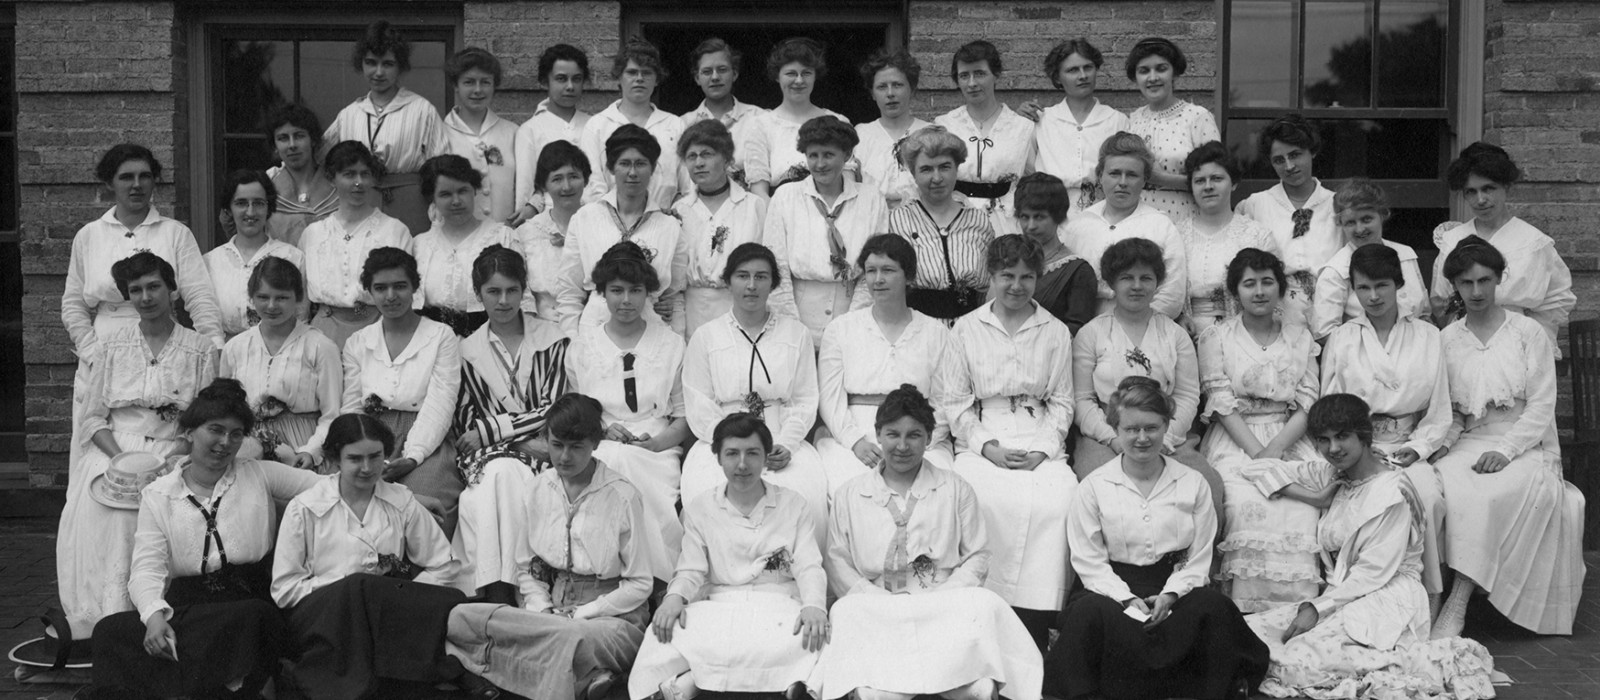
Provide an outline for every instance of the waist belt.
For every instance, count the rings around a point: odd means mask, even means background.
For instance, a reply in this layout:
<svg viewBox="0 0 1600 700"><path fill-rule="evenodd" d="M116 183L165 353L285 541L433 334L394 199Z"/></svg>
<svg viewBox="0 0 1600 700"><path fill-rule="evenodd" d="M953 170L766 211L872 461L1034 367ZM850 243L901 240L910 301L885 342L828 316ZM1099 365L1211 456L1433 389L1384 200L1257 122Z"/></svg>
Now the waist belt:
<svg viewBox="0 0 1600 700"><path fill-rule="evenodd" d="M1012 182L982 182L962 181L958 180L955 186L955 190L966 196L987 199L998 199L1004 197L1011 191Z"/></svg>

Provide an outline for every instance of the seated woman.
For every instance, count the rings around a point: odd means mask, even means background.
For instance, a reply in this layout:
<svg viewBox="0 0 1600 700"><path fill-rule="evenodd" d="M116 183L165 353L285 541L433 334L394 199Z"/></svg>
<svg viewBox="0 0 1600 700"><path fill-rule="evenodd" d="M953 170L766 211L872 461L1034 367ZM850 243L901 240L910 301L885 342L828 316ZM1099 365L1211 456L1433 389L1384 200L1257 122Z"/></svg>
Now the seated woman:
<svg viewBox="0 0 1600 700"><path fill-rule="evenodd" d="M1015 217L1022 234L1042 247L1044 266L1036 285L1034 300L1065 324L1074 335L1099 313L1098 284L1093 267L1088 261L1077 255L1062 242L1060 230L1067 220L1071 199L1070 191L1058 177L1044 173L1024 175L1017 183L1014 196Z"/></svg>
<svg viewBox="0 0 1600 700"><path fill-rule="evenodd" d="M229 174L222 186L220 208L223 213L223 220L230 223L233 234L228 241L203 256L210 276L226 337L232 339L257 323L260 318L252 318L251 300L245 284L257 266L271 257L283 258L301 269L304 265L304 254L299 248L269 236L269 222L274 214L278 198L268 175L259 171L239 170Z"/></svg>
<svg viewBox="0 0 1600 700"><path fill-rule="evenodd" d="M1360 688L1362 697L1445 697L1468 700L1496 697L1490 680L1494 659L1480 643L1457 636L1429 641L1429 614L1421 578L1425 533L1424 514L1410 480L1372 451L1375 425L1363 400L1348 394L1330 394L1317 401L1309 411L1308 430L1320 451L1345 482L1318 526L1318 543L1333 562L1326 589L1319 595L1247 618L1250 626L1271 651L1271 662L1260 692L1273 697L1347 697L1352 688Z"/></svg>
<svg viewBox="0 0 1600 700"><path fill-rule="evenodd" d="M683 531L677 516L683 442L689 436L681 377L685 348L684 339L663 325L648 323L642 314L650 296L658 291L659 280L641 248L627 240L616 244L602 257L590 275L597 289L604 297L610 316L604 325L581 327L567 355L566 366L570 389L600 401L604 413L605 437L595 451L595 457L635 486L644 502L645 522L639 536L645 538L644 552L651 575L664 581L671 580Z"/></svg>
<svg viewBox="0 0 1600 700"><path fill-rule="evenodd" d="M824 334L818 359L819 411L827 430L813 440L828 478L827 493L831 495L843 484L863 472L877 467L883 459L882 448L868 427L888 392L908 383L931 395L939 368L949 358L949 329L934 319L912 309L907 304L908 281L916 277L918 260L910 243L895 234L878 234L867 240L858 259L864 285L873 302L870 308L854 310L830 324ZM948 425L941 415L931 437L926 457L943 468L949 468L953 460Z"/></svg>
<svg viewBox="0 0 1600 700"><path fill-rule="evenodd" d="M1245 247L1226 267L1226 286L1239 315L1207 327L1200 333L1198 350L1201 384L1206 400L1205 418L1211 422L1199 450L1221 476L1225 491L1227 526L1218 547L1223 553L1218 579L1225 582L1223 590L1247 614L1314 597L1321 583L1317 559L1316 529L1320 509L1326 507L1334 489L1332 475L1305 435L1306 412L1319 395L1318 347L1304 326L1283 323L1278 314L1287 283L1282 262L1269 252Z"/></svg>
<svg viewBox="0 0 1600 700"><path fill-rule="evenodd" d="M1166 274L1155 289L1148 290L1147 296L1153 295L1152 305L1157 312L1171 319L1177 319L1183 310L1187 286L1187 265L1184 245L1173 222L1160 210L1140 197L1146 182L1153 172L1153 156L1139 137L1127 132L1119 132L1102 143L1096 174L1105 199L1089 206L1069 221L1062 235L1063 242L1076 253L1090 261L1102 279L1107 279L1105 269L1098 267L1107 249L1119 241L1136 238L1152 241L1161 252ZM1099 313L1105 313L1114 306L1112 291L1108 283L1099 287Z"/></svg>
<svg viewBox="0 0 1600 700"><path fill-rule="evenodd" d="M422 192L439 215L429 230L414 239L414 252L424 284L415 292L422 316L447 325L460 337L468 336L485 322L485 312L471 283L471 268L481 252L491 245L516 246L512 231L498 220L482 218L477 202L484 176L464 156L442 155L430 159L421 166Z"/></svg>
<svg viewBox="0 0 1600 700"><path fill-rule="evenodd" d="M516 535L516 573L522 609L472 602L451 611L448 651L471 672L508 691L531 698L583 698L601 700L633 662L649 620L647 600L652 587L643 532L647 525L639 490L592 455L605 434L601 404L589 397L571 392L557 399L548 411L544 436L550 448L551 467L535 477L525 497L528 516L525 528Z"/></svg>
<svg viewBox="0 0 1600 700"><path fill-rule="evenodd" d="M523 257L512 250L493 244L480 253L473 265L472 282L487 315L487 323L460 343L461 381L452 430L463 487L459 500L459 520L453 544L464 561L457 587L495 602L514 603L514 534L525 526L524 494L534 475L534 466L548 464L548 450L541 436L548 406L568 389L565 364L570 342L553 321L543 320L522 308L528 276Z"/></svg>
<svg viewBox="0 0 1600 700"><path fill-rule="evenodd" d="M256 265L246 283L258 324L226 343L220 358L219 375L241 381L256 419L241 453L248 457L280 462L310 470L323 460L320 449L329 425L340 412L344 396L341 352L322 332L299 319L299 309L305 298L305 284L300 269L286 259L266 258Z"/></svg>
<svg viewBox="0 0 1600 700"><path fill-rule="evenodd" d="M286 612L292 661L287 675L305 697L315 700L365 697L376 689L380 679L439 683L460 672L443 654L448 614L465 597L449 586L460 568L448 541L432 515L406 487L383 480L387 461L395 449L395 436L377 417L351 412L334 420L322 451L339 469L290 501L279 530L271 584L272 599Z"/></svg>
<svg viewBox="0 0 1600 700"><path fill-rule="evenodd" d="M513 234L518 244L512 247L524 255L528 272L526 310L547 321L558 322L557 297L561 262L570 222L583 203L584 190L592 175L592 167L580 148L568 141L559 139L552 142L538 155L534 171L528 175L538 182L534 200L541 201L548 196L550 205L516 227Z"/></svg>
<svg viewBox="0 0 1600 700"><path fill-rule="evenodd" d="M1417 254L1411 247L1384 239L1384 225L1390 213L1386 195L1381 187L1369 180L1357 177L1349 180L1335 193L1334 204L1338 223L1347 243L1333 255L1318 273L1310 316L1312 330L1318 339L1324 338L1340 323L1362 315L1362 304L1355 293L1350 271L1350 260L1355 250L1368 245L1380 244L1396 251L1402 264L1403 282L1398 288L1399 311L1402 317L1429 317L1429 301L1418 263Z"/></svg>
<svg viewBox="0 0 1600 700"><path fill-rule="evenodd" d="M684 510L684 542L675 575L636 660L628 684L632 700L685 700L702 691L764 693L782 692L797 700L814 672L829 629L826 608L827 579L809 507L799 494L761 479L774 438L762 419L736 412L719 422L713 434L713 449L728 481L723 488L699 495Z"/></svg>
<svg viewBox="0 0 1600 700"><path fill-rule="evenodd" d="M447 537L454 531L458 499L464 485L456 465L456 446L446 439L461 382L459 340L446 325L419 316L413 308L413 297L421 282L414 257L397 248L379 248L368 255L360 276L361 284L377 305L383 321L355 332L343 351L344 390L343 413L363 413L382 421L398 438L382 474L384 481L401 483L419 495L438 500L444 510L443 526Z"/></svg>
<svg viewBox="0 0 1600 700"><path fill-rule="evenodd" d="M1239 315L1238 301L1226 281L1229 264L1242 249L1251 248L1276 254L1278 247L1269 230L1247 217L1237 215L1232 206L1232 195L1240 179L1241 170L1221 142L1211 141L1190 152L1184 162L1184 170L1195 204L1195 215L1177 223L1178 234L1184 248L1186 267L1185 315L1188 327L1197 336L1207 328Z"/></svg>
<svg viewBox="0 0 1600 700"><path fill-rule="evenodd" d="M674 204L672 210L682 221L682 235L688 251L688 277L685 281L686 334L691 334L704 323L727 312L733 306L730 294L720 278L729 251L745 242L761 242L766 218L768 200L746 190L731 179L730 172L735 156L734 137L719 119L704 119L687 128L678 144L679 156L694 187Z"/></svg>
<svg viewBox="0 0 1600 700"><path fill-rule="evenodd" d="M990 557L984 523L975 493L964 480L927 462L923 455L936 424L934 408L915 387L907 385L890 392L876 414L874 428L886 457L880 466L849 481L837 493L831 518L827 563L832 591L839 597L830 614L832 634L822 662L822 697L828 700L852 694L862 700L907 700L916 695L935 695L952 700L993 700L998 692L1013 700L1039 700L1041 660L1028 632L999 596L983 587Z"/></svg>
<svg viewBox="0 0 1600 700"><path fill-rule="evenodd" d="M1012 202L1012 187L1018 177L1033 170L1035 157L1035 121L1021 116L997 98L996 87L1003 72L1002 55L993 43L980 39L963 45L951 56L950 79L959 86L966 104L937 117L934 123L947 129L958 139L973 144L972 160L958 164L960 179L954 186L978 210L987 214L996 235L1018 233Z"/></svg>
<svg viewBox="0 0 1600 700"><path fill-rule="evenodd" d="M1067 462L1064 443L1073 419L1071 335L1066 326L1033 300L1035 282L1043 266L1040 246L1015 234L999 237L986 253L994 300L958 320L951 334L951 351L941 374L942 412L949 417L956 442L955 472L973 487L990 537L991 562L986 586L1015 607L1041 650L1047 645L1048 629L1073 581L1063 553L1066 549L1068 509L1077 480Z"/></svg>
<svg viewBox="0 0 1600 700"><path fill-rule="evenodd" d="M1250 630L1238 609L1223 594L1206 587L1218 525L1207 481L1180 462L1166 458L1162 439L1174 417L1173 403L1154 379L1132 375L1122 380L1107 404L1107 418L1116 431L1120 457L1086 477L1079 485L1069 525L1071 561L1085 588L1068 603L1059 620L1061 636L1045 658L1044 694L1065 700L1096 697L1137 700L1179 696L1203 700L1248 699L1268 667L1268 649Z"/></svg>
<svg viewBox="0 0 1600 700"><path fill-rule="evenodd" d="M1464 303L1467 315L1441 332L1454 417L1444 456L1434 455L1434 469L1408 472L1421 491L1441 490L1446 508L1445 564L1456 573L1453 588L1433 627L1434 638L1459 636L1471 592L1482 586L1490 602L1512 622L1540 634L1571 634L1585 571L1581 549L1585 497L1572 485L1563 481L1554 414L1557 395L1555 357L1546 332L1537 320L1502 308L1497 303L1498 284L1506 278L1507 258L1481 238L1467 237L1452 249L1442 270Z"/></svg>
<svg viewBox="0 0 1600 700"><path fill-rule="evenodd" d="M289 500L321 480L314 474L275 463L236 456L256 420L243 387L233 379L219 379L201 391L177 421L192 443L191 455L177 458L174 470L155 480L141 499L128 591L136 609L101 619L94 633L94 692L80 693L80 697L146 697L254 697L276 673L284 635L283 623L269 595L276 516L273 500Z"/></svg>
<svg viewBox="0 0 1600 700"><path fill-rule="evenodd" d="M819 398L815 355L809 330L794 318L777 314L769 307L768 298L781 277L774 253L760 244L745 243L732 250L722 276L736 302L732 310L702 327L690 340L684 360L682 381L689 426L699 440L690 450L684 463L681 494L686 503L722 484L726 480L709 446L716 423L733 412L747 412L763 419L774 434L776 444L769 456L765 479L795 491L805 498L817 523L826 523L828 496L826 476L816 449L805 440L815 421ZM820 525L816 534L819 546L827 533Z"/></svg>
<svg viewBox="0 0 1600 700"><path fill-rule="evenodd" d="M968 205L963 197L956 197L957 171L968 155L966 144L944 127L934 126L916 131L898 144L897 154L903 167L910 173L917 189L917 197L889 214L888 230L910 241L918 254L918 274L910 280L909 305L918 311L949 324L982 305L986 297L988 276L984 269L985 255L996 233L990 211ZM1010 183L1006 183L1008 201Z"/></svg>

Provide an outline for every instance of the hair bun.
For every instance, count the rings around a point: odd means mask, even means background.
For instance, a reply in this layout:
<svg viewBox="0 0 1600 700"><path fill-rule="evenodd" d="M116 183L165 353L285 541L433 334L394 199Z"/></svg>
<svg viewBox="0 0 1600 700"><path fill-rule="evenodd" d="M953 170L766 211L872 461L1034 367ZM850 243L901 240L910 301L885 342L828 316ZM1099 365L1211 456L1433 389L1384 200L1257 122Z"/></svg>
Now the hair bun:
<svg viewBox="0 0 1600 700"><path fill-rule="evenodd" d="M217 378L209 385L200 390L197 397L208 400L230 402L236 401L248 403L248 395L241 383L237 379L229 378Z"/></svg>
<svg viewBox="0 0 1600 700"><path fill-rule="evenodd" d="M1506 150L1499 146L1482 141L1476 141L1463 149L1460 153L1461 157L1476 158L1501 158L1510 159L1510 155Z"/></svg>
<svg viewBox="0 0 1600 700"><path fill-rule="evenodd" d="M615 261L630 260L649 264L649 259L642 247L633 241L623 240L613 245L602 254L600 261Z"/></svg>

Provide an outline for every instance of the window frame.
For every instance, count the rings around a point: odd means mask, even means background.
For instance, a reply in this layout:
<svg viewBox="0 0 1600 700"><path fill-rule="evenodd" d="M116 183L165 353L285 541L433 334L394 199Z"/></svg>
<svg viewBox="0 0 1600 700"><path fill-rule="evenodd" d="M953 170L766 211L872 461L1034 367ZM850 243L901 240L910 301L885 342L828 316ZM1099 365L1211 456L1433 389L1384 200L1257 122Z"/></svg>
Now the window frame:
<svg viewBox="0 0 1600 700"><path fill-rule="evenodd" d="M830 8L824 19L819 18L816 6L810 3L776 4L769 6L738 0L702 0L687 6L679 0L635 0L623 3L621 20L623 36L642 36L643 25L651 23L703 24L709 27L730 24L745 24L758 20L763 23L779 25L817 25L888 24L887 46L907 46L908 3L894 0L856 0L843 7Z"/></svg>

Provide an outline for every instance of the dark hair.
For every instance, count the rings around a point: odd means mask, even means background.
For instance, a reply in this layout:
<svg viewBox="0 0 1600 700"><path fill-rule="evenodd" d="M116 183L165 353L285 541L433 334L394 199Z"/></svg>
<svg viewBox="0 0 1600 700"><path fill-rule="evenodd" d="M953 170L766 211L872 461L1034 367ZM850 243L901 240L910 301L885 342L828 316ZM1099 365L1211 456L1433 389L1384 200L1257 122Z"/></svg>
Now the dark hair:
<svg viewBox="0 0 1600 700"><path fill-rule="evenodd" d="M527 288L527 272L526 261L522 255L498 243L485 247L473 262L471 277L474 292L476 292L496 274L502 275Z"/></svg>
<svg viewBox="0 0 1600 700"><path fill-rule="evenodd" d="M774 290L779 286L782 276L775 257L771 249L759 243L747 242L735 247L729 254L720 278L724 284L729 284L734 274L740 266L753 260L763 260L770 266L772 274L772 283Z"/></svg>
<svg viewBox="0 0 1600 700"><path fill-rule="evenodd" d="M1117 242L1108 247L1102 256L1100 263L1101 277L1108 285L1112 285L1117 277L1137 266L1143 265L1151 269L1155 275L1159 284L1164 282L1168 273L1161 248L1158 244L1143 238L1131 237Z"/></svg>
<svg viewBox="0 0 1600 700"><path fill-rule="evenodd" d="M1114 157L1130 157L1140 159L1144 166L1144 177L1147 181L1152 176L1154 169L1154 157L1143 138L1128 131L1119 131L1102 142L1099 152L1095 172L1097 178L1103 175L1104 166L1108 159Z"/></svg>
<svg viewBox="0 0 1600 700"><path fill-rule="evenodd" d="M917 259L914 247L902 236L892 233L879 233L872 236L865 242L857 259L857 266L864 269L870 255L879 255L888 258L900 266L908 281L916 279Z"/></svg>
<svg viewBox="0 0 1600 700"><path fill-rule="evenodd" d="M662 148L656 137L642 127L630 123L619 126L605 141L606 169L611 170L624 152L630 149L635 149L649 161L653 167L659 164Z"/></svg>
<svg viewBox="0 0 1600 700"><path fill-rule="evenodd" d="M1459 242L1446 258L1443 270L1446 280L1453 283L1455 279L1475 265L1482 265L1494 272L1497 278L1503 279L1506 269L1506 261L1502 253L1493 245L1486 240L1474 234L1466 237Z"/></svg>
<svg viewBox="0 0 1600 700"><path fill-rule="evenodd" d="M575 63L580 70L583 81L587 82L591 77L590 69L586 53L582 50L569 44L561 43L549 47L541 55L539 60L537 78L540 84L548 86L548 81L556 63L560 61L569 61Z"/></svg>
<svg viewBox="0 0 1600 700"><path fill-rule="evenodd" d="M1200 145L1188 154L1184 160L1183 169L1185 177L1192 183L1194 174L1205 164L1215 163L1221 166L1235 185L1239 183L1242 173L1236 161L1220 141L1213 140Z"/></svg>
<svg viewBox="0 0 1600 700"><path fill-rule="evenodd" d="M1327 433L1350 433L1356 435L1363 446L1372 446L1374 429L1369 405L1363 399L1351 394L1337 393L1323 396L1312 404L1307 416L1307 436L1311 437Z"/></svg>
<svg viewBox="0 0 1600 700"><path fill-rule="evenodd" d="M704 119L693 124L686 128L680 137L677 146L677 153L680 160L685 159L689 148L702 145L709 147L731 162L734 157L735 147L733 138L727 127L716 119Z"/></svg>
<svg viewBox="0 0 1600 700"><path fill-rule="evenodd" d="M885 46L875 51L859 69L866 87L870 91L873 87L877 74L887 68L894 68L903 73L912 89L917 89L920 81L921 67L915 57L903 49L891 50Z"/></svg>
<svg viewBox="0 0 1600 700"><path fill-rule="evenodd" d="M1258 135L1258 145L1260 157L1270 160L1272 142L1282 142L1306 150L1314 156L1321 151L1321 137L1314 124L1297 113L1290 113L1274 120Z"/></svg>
<svg viewBox="0 0 1600 700"><path fill-rule="evenodd" d="M1490 180L1504 187L1508 187L1520 180L1522 173L1510 156L1502 147L1479 141L1468 145L1448 167L1446 175L1447 184L1451 191L1459 191L1465 188L1467 181L1471 175L1477 175Z"/></svg>
<svg viewBox="0 0 1600 700"><path fill-rule="evenodd" d="M570 391L556 399L546 411L545 436L568 441L587 441L598 444L604 438L605 429L601 404L595 399L586 395Z"/></svg>
<svg viewBox="0 0 1600 700"><path fill-rule="evenodd" d="M1039 243L1028 237L1017 234L1007 234L995 238L989 246L986 253L985 268L988 274L993 275L1002 270L1021 264L1025 265L1038 275L1043 275L1043 250Z"/></svg>
<svg viewBox="0 0 1600 700"><path fill-rule="evenodd" d="M1387 219L1390 214L1390 209L1385 191L1378 184L1364 177L1356 176L1346 181L1335 194L1333 199L1334 211L1338 213L1354 209L1370 209L1378 212L1382 218Z"/></svg>
<svg viewBox="0 0 1600 700"><path fill-rule="evenodd" d="M260 291L263 284L268 285L275 289L292 292L298 301L303 301L306 297L304 278L303 272L293 262L277 256L267 256L255 265L247 281L247 292L252 296Z"/></svg>
<svg viewBox="0 0 1600 700"><path fill-rule="evenodd" d="M958 82L958 64L963 63L975 63L982 62L986 63L989 70L997 77L1003 73L1003 65L1000 51L990 42L982 39L969 42L956 50L952 56L950 76L953 82Z"/></svg>
<svg viewBox="0 0 1600 700"><path fill-rule="evenodd" d="M841 147L847 153L853 151L860 142L859 137L851 126L840 119L831 115L823 115L809 120L802 124L798 132L796 150L803 152L813 145Z"/></svg>
<svg viewBox="0 0 1600 700"><path fill-rule="evenodd" d="M248 395L240 382L236 379L219 377L200 390L195 398L177 419L180 430L188 431L193 430L210 421L229 417L237 419L242 425L244 432L249 433L255 426L255 415L248 402Z"/></svg>
<svg viewBox="0 0 1600 700"><path fill-rule="evenodd" d="M1187 58L1179 47L1169 39L1158 37L1150 37L1140 40L1131 50L1124 64L1128 80L1136 80L1137 65L1148 56L1159 56L1165 59L1172 65L1174 76L1181 76L1185 74L1187 69Z"/></svg>
<svg viewBox="0 0 1600 700"><path fill-rule="evenodd" d="M1270 271L1277 284L1278 296L1281 300L1288 292L1284 262L1272 253L1251 247L1240 250L1228 265L1226 276L1227 292L1236 299L1240 298L1238 288L1247 270Z"/></svg>
<svg viewBox="0 0 1600 700"><path fill-rule="evenodd" d="M874 431L881 430L884 425L909 417L921 424L930 434L936 429L936 416L932 405L916 386L906 383L888 393L877 410L874 423Z"/></svg>
<svg viewBox="0 0 1600 700"><path fill-rule="evenodd" d="M1356 249L1351 256L1348 274L1353 285L1354 275L1359 272L1365 277L1372 280L1392 280L1397 287L1403 287L1405 282L1402 265L1398 253L1387 245L1366 245Z"/></svg>
<svg viewBox="0 0 1600 700"><path fill-rule="evenodd" d="M267 139L270 149L275 140L276 131L287 125L305 130L309 135L313 155L320 149L323 139L323 127L318 117L307 107L299 103L284 103L276 106L267 113L262 130Z"/></svg>
<svg viewBox="0 0 1600 700"><path fill-rule="evenodd" d="M414 256L402 249L394 247L379 247L370 251L365 259L359 279L363 289L370 289L375 275L379 272L394 269L402 269L414 288L420 287L421 281L418 264Z"/></svg>
<svg viewBox="0 0 1600 700"><path fill-rule="evenodd" d="M689 66L691 75L698 73L701 61L705 56L720 52L728 54L730 63L734 71L739 72L743 58L742 52L726 43L722 38L712 37L706 39L696 46L689 56Z"/></svg>
<svg viewBox="0 0 1600 700"><path fill-rule="evenodd" d="M718 454L728 438L745 438L753 435L758 437L765 451L770 452L775 444L771 430L762 419L748 413L738 412L724 417L714 428L712 439L712 452Z"/></svg>
<svg viewBox="0 0 1600 700"><path fill-rule="evenodd" d="M455 86L466 72L473 69L481 70L489 74L492 78L494 86L498 88L501 83L503 75L501 64L497 57L488 51L478 47L469 47L459 51L450 58L445 67L445 73L448 85Z"/></svg>
<svg viewBox="0 0 1600 700"><path fill-rule="evenodd" d="M613 58L612 79L620 79L630 62L651 70L656 73L658 81L666 78L669 73L666 68L659 49L653 44L639 37L632 37L625 41L617 54Z"/></svg>
<svg viewBox="0 0 1600 700"><path fill-rule="evenodd" d="M385 166L363 143L353 140L347 140L335 144L325 156L322 166L325 177L331 180L341 171L359 162L367 166L375 179L382 179L387 173Z"/></svg>
<svg viewBox="0 0 1600 700"><path fill-rule="evenodd" d="M1025 210L1037 210L1046 212L1058 225L1067 219L1070 207L1070 193L1062 180L1054 175L1042 172L1035 172L1024 176L1016 182L1014 197L1013 211L1019 213Z"/></svg>
<svg viewBox="0 0 1600 700"><path fill-rule="evenodd" d="M1106 404L1105 409L1107 423L1115 428L1120 427L1120 420L1125 410L1141 410L1159 415L1166 421L1170 422L1174 416L1174 405L1172 400L1163 392L1159 383L1154 379L1140 375L1132 375L1122 379Z"/></svg>
<svg viewBox="0 0 1600 700"><path fill-rule="evenodd" d="M172 265L155 253L148 251L141 251L112 264L111 274L119 292L125 300L129 299L129 285L134 281L151 274L159 274L169 291L177 292L175 271Z"/></svg>
<svg viewBox="0 0 1600 700"><path fill-rule="evenodd" d="M642 285L650 294L660 290L660 279L643 249L636 243L624 239L611 246L598 260L590 274L597 293L603 295L606 288L613 281Z"/></svg>
<svg viewBox="0 0 1600 700"><path fill-rule="evenodd" d="M1098 69L1103 66L1103 54L1085 38L1077 38L1057 43L1045 57L1043 63L1043 73L1057 90L1065 88L1059 78L1060 67L1063 62L1073 55L1079 55L1090 61Z"/></svg>
<svg viewBox="0 0 1600 700"><path fill-rule="evenodd" d="M385 456L394 453L396 438L390 428L376 418L365 413L346 413L335 418L330 424L322 445L323 458L336 465L342 457L342 450L349 445L365 440L374 440L380 442Z"/></svg>
<svg viewBox="0 0 1600 700"><path fill-rule="evenodd" d="M263 171L241 169L232 171L225 177L223 186L219 191L219 207L223 210L231 210L232 201L239 187L250 184L258 184L262 186L267 204L267 209L269 216L277 211L277 190L269 177Z"/></svg>
<svg viewBox="0 0 1600 700"><path fill-rule="evenodd" d="M534 182L536 191L544 191L550 176L562 168L570 165L582 174L586 183L592 176L592 166L584 152L577 146L563 139L558 139L546 145L539 154L536 165Z"/></svg>
<svg viewBox="0 0 1600 700"><path fill-rule="evenodd" d="M137 160L142 160L147 163L154 177L159 180L162 172L162 166L151 151L146 147L138 144L128 143L122 143L112 147L103 154L98 163L95 170L96 177L100 182L109 184L114 180L119 169L126 162Z"/></svg>
<svg viewBox="0 0 1600 700"><path fill-rule="evenodd" d="M792 37L783 40L774 46L769 54L766 65L769 79L776 81L782 68L790 63L797 62L815 71L816 77L819 81L828 74L824 45L819 41L806 37Z"/></svg>
<svg viewBox="0 0 1600 700"><path fill-rule="evenodd" d="M392 52L401 73L408 72L411 68L410 60L411 46L404 36L387 21L380 20L371 24L366 28L364 36L354 44L351 56L352 66L356 71L362 71L364 58L370 54L380 58L385 54Z"/></svg>
<svg viewBox="0 0 1600 700"><path fill-rule="evenodd" d="M469 184L476 190L483 190L483 176L465 157L453 154L443 154L431 158L424 162L420 170L421 191L425 199L431 201L436 194L439 177L446 177Z"/></svg>

